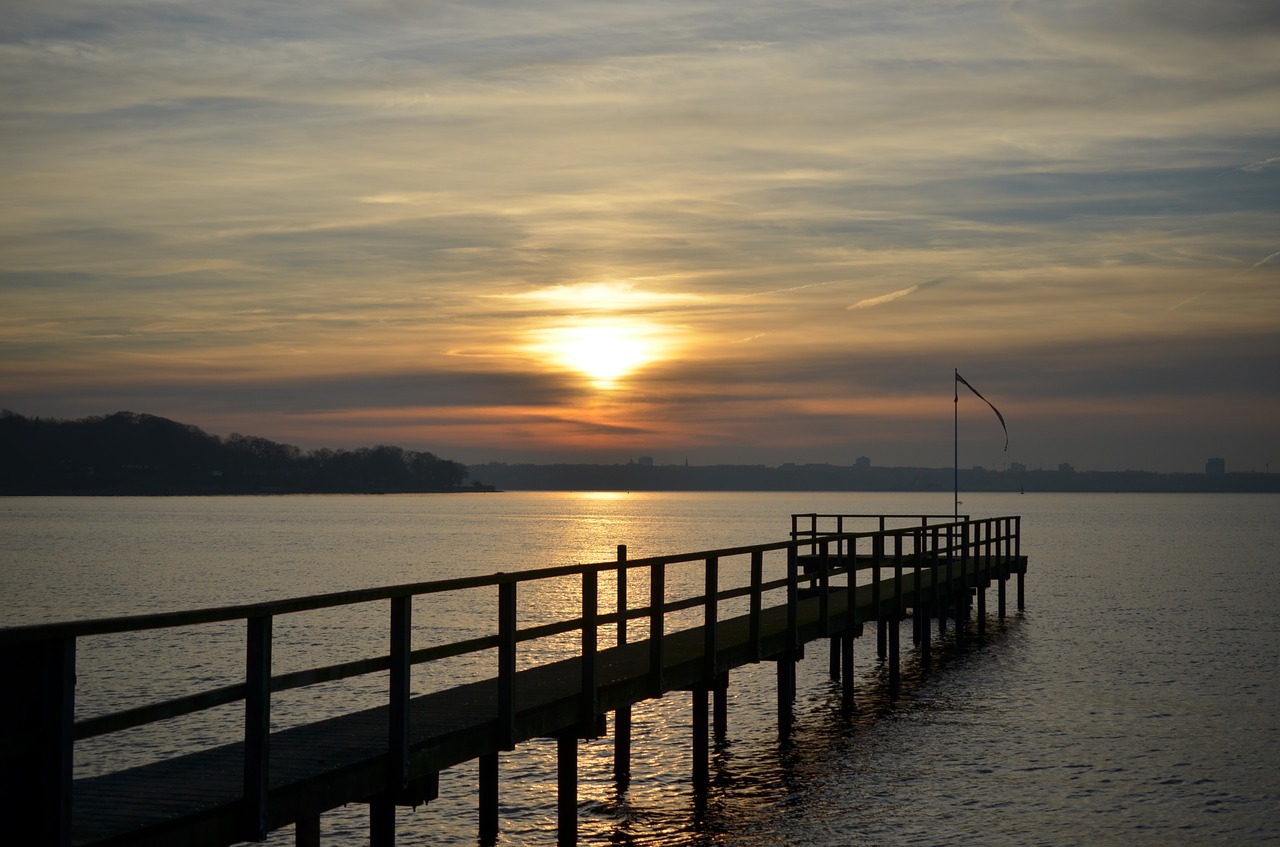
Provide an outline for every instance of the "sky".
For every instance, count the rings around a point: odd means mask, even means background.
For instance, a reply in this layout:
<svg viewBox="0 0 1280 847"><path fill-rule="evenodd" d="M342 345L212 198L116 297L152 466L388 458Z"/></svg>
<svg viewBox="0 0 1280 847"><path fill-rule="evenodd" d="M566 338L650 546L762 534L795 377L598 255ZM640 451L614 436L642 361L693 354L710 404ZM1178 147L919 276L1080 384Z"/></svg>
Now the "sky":
<svg viewBox="0 0 1280 847"><path fill-rule="evenodd" d="M505 462L810 463L951 466L957 411L960 465L1201 472L1208 457L1225 457L1228 471L1280 471L1280 10L1272 0L955 0L536 2L393 0L0 0L0 406L27 416L75 418L124 410L166 416L224 436L237 431L312 448L396 444L466 463ZM989 408L968 392L953 403L955 370L1004 413L1010 447Z"/></svg>

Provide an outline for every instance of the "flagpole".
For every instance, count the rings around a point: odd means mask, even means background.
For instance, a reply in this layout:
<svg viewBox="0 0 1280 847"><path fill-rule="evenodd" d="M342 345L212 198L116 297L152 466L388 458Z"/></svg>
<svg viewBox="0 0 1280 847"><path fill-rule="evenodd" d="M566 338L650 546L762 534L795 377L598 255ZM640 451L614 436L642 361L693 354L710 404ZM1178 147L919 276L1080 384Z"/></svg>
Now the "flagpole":
<svg viewBox="0 0 1280 847"><path fill-rule="evenodd" d="M954 512L953 520L958 521L959 510L958 483L958 386L959 382L958 369L954 369L953 376L953 467Z"/></svg>

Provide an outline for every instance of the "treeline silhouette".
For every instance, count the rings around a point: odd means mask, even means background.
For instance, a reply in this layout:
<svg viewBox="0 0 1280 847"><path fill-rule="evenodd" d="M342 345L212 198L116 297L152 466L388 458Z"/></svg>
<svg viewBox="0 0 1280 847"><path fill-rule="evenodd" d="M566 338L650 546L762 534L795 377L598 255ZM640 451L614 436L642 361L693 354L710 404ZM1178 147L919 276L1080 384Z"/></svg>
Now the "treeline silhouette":
<svg viewBox="0 0 1280 847"><path fill-rule="evenodd" d="M0 493L15 495L60 494L239 494L262 493L389 493L455 491L461 489L469 473L464 465L425 453L384 445L349 450L321 449L306 451L292 445L235 433L225 438L162 417L126 412L74 420L30 418L5 410L0 413Z"/></svg>

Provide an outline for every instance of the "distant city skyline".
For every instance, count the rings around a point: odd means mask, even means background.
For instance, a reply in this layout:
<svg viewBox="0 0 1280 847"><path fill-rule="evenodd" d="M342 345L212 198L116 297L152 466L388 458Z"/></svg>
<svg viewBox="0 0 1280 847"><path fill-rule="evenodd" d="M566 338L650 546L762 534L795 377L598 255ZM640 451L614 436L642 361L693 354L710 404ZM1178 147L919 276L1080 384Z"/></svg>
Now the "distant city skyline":
<svg viewBox="0 0 1280 847"><path fill-rule="evenodd" d="M977 397L960 396L959 464L1201 473L1209 457L1225 457L1230 472L1280 466L1280 18L1257 0L1104 0L948 3L580 2L446 4L401 0L226 7L184 0L154 3L9 4L0 54L0 190L0 405L22 415L73 418L128 410L312 448L392 444L465 462L618 462L642 454L698 464L816 462L950 467L955 369L1003 411L1010 441Z"/></svg>

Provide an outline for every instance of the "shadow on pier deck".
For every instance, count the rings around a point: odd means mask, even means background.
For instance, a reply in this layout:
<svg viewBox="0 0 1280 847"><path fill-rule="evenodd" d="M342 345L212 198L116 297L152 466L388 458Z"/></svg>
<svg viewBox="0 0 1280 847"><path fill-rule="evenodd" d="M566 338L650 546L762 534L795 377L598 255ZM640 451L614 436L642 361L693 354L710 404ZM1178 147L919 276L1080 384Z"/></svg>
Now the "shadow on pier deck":
<svg viewBox="0 0 1280 847"><path fill-rule="evenodd" d="M777 662L779 731L789 730L797 658L806 642L831 639L833 677L842 677L845 711L853 707L852 643L867 623L877 623L879 654L889 660L890 694L897 693L900 620L913 615L919 650L929 650L929 620L966 620L975 601L981 638L988 585L997 584L999 618L1005 617L1007 579L1014 575L1021 609L1026 559L1020 555L1019 517L956 521L911 515L909 526L890 527L881 515L873 532L844 531L862 516L794 516L789 541L631 561L620 546L617 561L343 593L230 608L0 630L0 665L18 696L3 707L5 735L0 742L6 820L20 824L19 843L47 845L227 845L295 824L298 845L318 845L320 814L351 802L369 803L372 844L395 843L394 807L433 800L440 770L479 758L479 840L491 843L498 833L498 754L534 737L558 738L560 843L576 839L577 740L605 734L605 716L612 712L616 774L624 778L630 765L630 706L673 690L693 691L694 792L705 793L708 779L708 697L715 697L715 721L722 727L729 670L758 661ZM74 721L75 641L89 636L239 620L246 622L245 682L79 722ZM244 734L232 743L90 778L72 780L73 742L241 701L245 710ZM272 622L277 615L377 601L389 602L390 654L288 674L271 674ZM387 704L271 733L271 694L318 683L390 671ZM497 634L427 648L412 648L414 600L477 587L497 590ZM581 578L581 616L518 628L519 585L564 576ZM496 677L418 696L410 695L410 670L415 664L489 650L497 653ZM578 654L517 671L519 644L571 632L582 639ZM613 612L601 614L600 575L612 577ZM627 586L648 575L643 606L630 605ZM700 570L693 579L667 581L668 567ZM629 638L628 624L643 623L643 639ZM692 614L699 622L673 629Z"/></svg>

